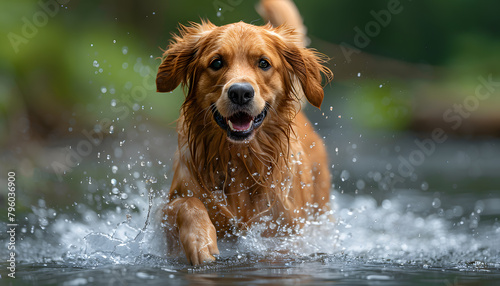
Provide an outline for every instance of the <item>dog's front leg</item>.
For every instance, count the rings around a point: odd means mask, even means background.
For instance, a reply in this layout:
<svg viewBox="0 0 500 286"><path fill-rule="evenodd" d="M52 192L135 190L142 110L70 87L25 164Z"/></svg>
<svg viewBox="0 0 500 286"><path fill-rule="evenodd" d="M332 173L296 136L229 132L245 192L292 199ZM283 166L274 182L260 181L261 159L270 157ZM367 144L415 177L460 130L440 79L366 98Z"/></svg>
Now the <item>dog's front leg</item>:
<svg viewBox="0 0 500 286"><path fill-rule="evenodd" d="M203 203L199 199L192 197L188 198L178 198L168 203L165 212L167 219L167 224L174 227L171 231L179 232L174 236L178 237L179 241L183 248L189 262L193 265L197 265L206 262L215 261L214 255L218 255L219 251L217 245L216 230L210 219L207 211Z"/></svg>

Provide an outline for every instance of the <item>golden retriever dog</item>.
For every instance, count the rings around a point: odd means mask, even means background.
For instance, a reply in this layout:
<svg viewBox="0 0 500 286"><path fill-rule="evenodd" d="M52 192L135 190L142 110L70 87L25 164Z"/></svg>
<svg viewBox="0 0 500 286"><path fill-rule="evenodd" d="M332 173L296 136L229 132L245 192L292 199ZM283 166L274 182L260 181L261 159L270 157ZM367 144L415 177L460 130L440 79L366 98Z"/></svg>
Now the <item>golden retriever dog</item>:
<svg viewBox="0 0 500 286"><path fill-rule="evenodd" d="M257 222L265 226L264 236L282 236L297 233L306 222L330 210L329 196L330 180L327 154L323 143L301 110L303 97L318 109L323 99L322 79L329 81L333 75L324 65L325 57L311 49L305 48L303 31L302 21L293 3L288 0L262 0L261 11L269 16L271 23L264 26L256 26L240 22L218 27L207 21L187 27L181 26L179 35L175 35L164 54L156 79L158 92L170 92L180 85L185 87L186 95L177 124L178 148L174 165L174 175L167 202L162 209L162 221L167 233L167 245L169 253L183 249L188 261L194 265L215 260L218 250L217 239L230 235L236 230L244 230Z"/></svg>

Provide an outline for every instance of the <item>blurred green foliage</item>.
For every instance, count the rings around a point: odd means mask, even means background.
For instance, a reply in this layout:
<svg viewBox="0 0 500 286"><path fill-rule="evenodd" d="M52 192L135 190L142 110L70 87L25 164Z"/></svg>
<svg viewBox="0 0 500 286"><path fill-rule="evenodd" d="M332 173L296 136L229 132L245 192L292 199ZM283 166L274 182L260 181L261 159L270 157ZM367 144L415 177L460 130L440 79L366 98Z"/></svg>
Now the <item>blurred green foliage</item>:
<svg viewBox="0 0 500 286"><path fill-rule="evenodd" d="M184 24L206 18L219 25L241 20L256 24L264 23L254 9L256 1L243 0L141 1L130 0L120 1L60 1L63 5L54 5L55 0L23 0L0 2L0 21L3 40L0 46L0 133L25 136L23 130L27 128L42 137L61 138L84 128L90 128L104 118L110 118L118 128L126 126L139 114L145 114L148 120L170 125L177 117L182 98L181 91L177 90L172 94L157 94L154 88L154 76L162 52L179 23ZM390 20L361 52L391 58L411 65L425 64L443 71L432 85L453 85L460 90L473 90L478 74L500 74L500 36L497 13L500 9L500 1L456 1L440 2L424 0L420 1L399 1L403 12L392 16ZM335 67L344 57L329 50L321 50L333 58L331 66L337 78L327 90L335 98L338 85L360 88L357 92L330 101L349 100L350 109L343 112L351 115L356 114L359 123L366 127L405 129L412 118L415 81L411 78L402 78L395 74L388 85L378 78L343 74L345 70ZM303 1L295 1L305 21L314 48L318 43L353 44L356 26L362 29L373 19L373 14L387 8L391 1L333 1L329 0ZM431 102L438 95L425 93ZM7 137L2 137L0 145L8 143ZM12 34L18 36L12 45Z"/></svg>

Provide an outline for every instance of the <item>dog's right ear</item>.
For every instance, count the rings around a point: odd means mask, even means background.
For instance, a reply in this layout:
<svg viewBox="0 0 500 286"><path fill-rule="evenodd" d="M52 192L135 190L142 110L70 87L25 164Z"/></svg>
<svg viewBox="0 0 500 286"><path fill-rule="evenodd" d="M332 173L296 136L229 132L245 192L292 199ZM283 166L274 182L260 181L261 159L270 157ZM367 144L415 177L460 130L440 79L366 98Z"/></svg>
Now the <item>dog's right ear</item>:
<svg viewBox="0 0 500 286"><path fill-rule="evenodd" d="M156 80L157 92L169 92L175 89L180 84L187 85L195 69L197 52L200 47L200 43L205 36L216 27L216 26L208 21L202 21L202 24L192 23L190 27L180 26L179 31L180 35L173 35L173 39L167 49L164 53L161 65L159 66Z"/></svg>

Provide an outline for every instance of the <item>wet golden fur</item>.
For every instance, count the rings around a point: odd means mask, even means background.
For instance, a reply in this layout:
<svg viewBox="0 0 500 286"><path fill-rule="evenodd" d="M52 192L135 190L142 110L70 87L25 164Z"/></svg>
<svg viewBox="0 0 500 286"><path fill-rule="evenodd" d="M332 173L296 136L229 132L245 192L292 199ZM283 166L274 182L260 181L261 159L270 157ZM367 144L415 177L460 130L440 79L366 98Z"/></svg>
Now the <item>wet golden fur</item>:
<svg viewBox="0 0 500 286"><path fill-rule="evenodd" d="M218 27L208 22L180 28L180 35L174 37L166 51L158 71L157 82L158 92L168 92L183 84L187 93L177 125L178 135L178 149L174 166L174 176L167 203L163 209L169 252L182 248L191 264L198 264L215 259L213 255L218 254L217 239L229 235L235 230L245 229L254 223L263 223L268 226L263 235L285 235L296 232L305 221L329 210L329 196L330 178L326 153L323 143L301 111L301 100L304 96L313 105L319 108L323 99L322 72L329 81L332 76L331 71L322 65L324 58L313 50L304 48L302 44L303 35L284 25L274 28L270 25L255 26L241 22ZM225 117L231 112L227 98L227 87L236 82L245 82L251 84L256 93L248 109L253 111L268 110L266 118L249 139L239 143L229 139L226 132L219 127L212 116L216 109ZM209 68L214 58L224 58L224 68L216 71ZM260 69L257 62L264 57L272 65L268 71Z"/></svg>

